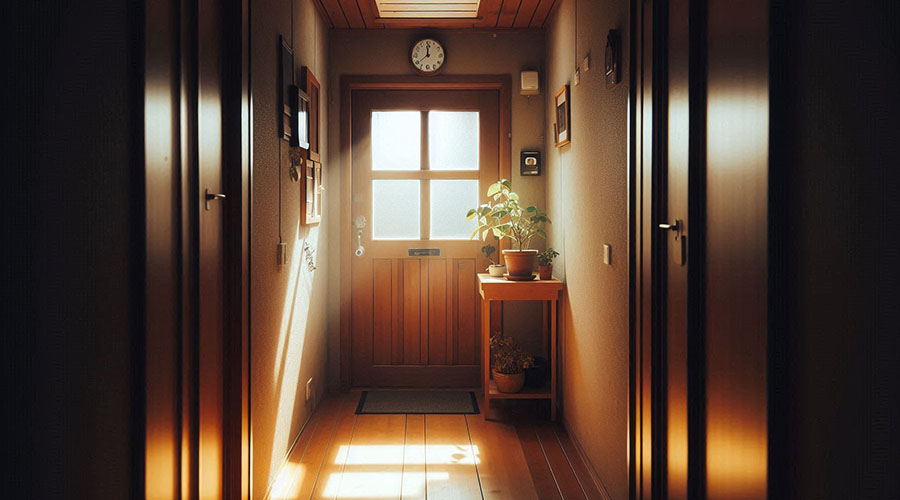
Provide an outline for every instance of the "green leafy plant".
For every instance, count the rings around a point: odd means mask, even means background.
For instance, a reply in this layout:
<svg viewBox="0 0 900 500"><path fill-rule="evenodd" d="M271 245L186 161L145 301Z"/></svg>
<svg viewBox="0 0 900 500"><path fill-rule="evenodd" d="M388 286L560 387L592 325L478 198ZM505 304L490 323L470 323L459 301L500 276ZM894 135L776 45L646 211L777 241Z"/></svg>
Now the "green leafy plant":
<svg viewBox="0 0 900 500"><path fill-rule="evenodd" d="M496 250L495 246L491 244L487 244L481 248L482 253L488 258L492 265L496 265L493 255Z"/></svg>
<svg viewBox="0 0 900 500"><path fill-rule="evenodd" d="M511 181L503 179L488 188L487 195L492 201L469 210L467 214L467 220L476 220L478 225L472 234L471 238L479 236L481 240L486 240L488 234L493 234L497 239L507 238L514 241L519 251L528 248L531 240L535 235L546 239L544 228L545 224L551 223L548 217L534 206L523 207L520 203L519 196L511 190Z"/></svg>
<svg viewBox="0 0 900 500"><path fill-rule="evenodd" d="M547 266L552 264L553 259L560 254L551 247L537 255L537 259L539 266Z"/></svg>
<svg viewBox="0 0 900 500"><path fill-rule="evenodd" d="M518 346L513 338L505 338L498 332L492 336L490 342L491 356L493 361L492 368L499 373L512 375L521 373L527 368L533 366L534 362L532 356L528 355Z"/></svg>

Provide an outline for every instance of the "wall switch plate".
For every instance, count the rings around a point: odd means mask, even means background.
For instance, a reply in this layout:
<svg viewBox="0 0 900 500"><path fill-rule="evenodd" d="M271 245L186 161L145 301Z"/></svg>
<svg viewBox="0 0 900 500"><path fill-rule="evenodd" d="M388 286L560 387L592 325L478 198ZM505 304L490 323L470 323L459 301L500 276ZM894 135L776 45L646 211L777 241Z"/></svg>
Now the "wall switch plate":
<svg viewBox="0 0 900 500"><path fill-rule="evenodd" d="M277 265L281 266L286 264L287 260L287 243L283 242L279 242L277 246L276 259Z"/></svg>
<svg viewBox="0 0 900 500"><path fill-rule="evenodd" d="M577 86L580 82L580 70L576 68L573 78L574 84Z"/></svg>
<svg viewBox="0 0 900 500"><path fill-rule="evenodd" d="M603 244L603 263L607 265L611 265L611 246L607 244Z"/></svg>
<svg viewBox="0 0 900 500"><path fill-rule="evenodd" d="M312 390L313 378L309 378L306 384L305 395L305 400L308 401L311 399L312 395Z"/></svg>
<svg viewBox="0 0 900 500"><path fill-rule="evenodd" d="M584 58L582 62L582 67L581 69L586 72L590 70L590 54L588 53Z"/></svg>

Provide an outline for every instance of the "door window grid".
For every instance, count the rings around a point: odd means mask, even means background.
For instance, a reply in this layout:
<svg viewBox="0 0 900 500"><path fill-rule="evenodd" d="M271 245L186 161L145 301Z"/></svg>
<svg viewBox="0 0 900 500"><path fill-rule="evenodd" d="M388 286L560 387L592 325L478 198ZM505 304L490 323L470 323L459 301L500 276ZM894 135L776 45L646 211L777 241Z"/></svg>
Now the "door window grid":
<svg viewBox="0 0 900 500"><path fill-rule="evenodd" d="M372 111L372 172L376 178L372 180L372 236L374 240L464 240L469 238L476 223L465 219L466 211L478 203L479 184L478 177L480 149L479 144L479 112L475 111Z"/></svg>

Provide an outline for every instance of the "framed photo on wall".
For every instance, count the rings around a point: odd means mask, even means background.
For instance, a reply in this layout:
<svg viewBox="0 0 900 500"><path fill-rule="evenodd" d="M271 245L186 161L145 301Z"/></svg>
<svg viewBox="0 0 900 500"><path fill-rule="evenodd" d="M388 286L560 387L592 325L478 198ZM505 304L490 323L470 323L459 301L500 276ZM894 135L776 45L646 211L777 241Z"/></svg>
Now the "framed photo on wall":
<svg viewBox="0 0 900 500"><path fill-rule="evenodd" d="M556 111L555 116L556 120L554 128L556 139L556 147L564 146L570 142L570 114L569 89L569 85L563 85L555 95L555 101Z"/></svg>
<svg viewBox="0 0 900 500"><path fill-rule="evenodd" d="M291 141L292 136L291 123L292 118L291 107L291 88L294 82L294 66L292 50L283 37L279 37L280 39L278 72L279 84L279 129L282 140Z"/></svg>

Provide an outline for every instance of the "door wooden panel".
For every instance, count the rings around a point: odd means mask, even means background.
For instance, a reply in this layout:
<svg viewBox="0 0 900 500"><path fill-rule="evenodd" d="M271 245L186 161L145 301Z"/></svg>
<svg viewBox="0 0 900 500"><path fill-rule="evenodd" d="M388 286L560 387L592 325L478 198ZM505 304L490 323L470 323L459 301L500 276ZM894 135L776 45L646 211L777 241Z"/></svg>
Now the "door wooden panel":
<svg viewBox="0 0 900 500"><path fill-rule="evenodd" d="M428 281L428 364L435 365L448 364L452 348L448 345L449 331L447 323L448 316L447 291L447 263L445 259L427 261L429 270Z"/></svg>
<svg viewBox="0 0 900 500"><path fill-rule="evenodd" d="M483 243L466 239L429 240L430 181L456 178L477 183L478 201L484 202L483 193L499 177L499 112L500 92L496 90L459 91L415 91L359 91L352 97L352 190L351 213L354 218L361 215L368 220L360 238L366 253L351 258L352 289L351 296L351 383L356 386L427 386L473 387L478 385L478 325L480 310L474 274L488 264L479 251ZM421 146L421 171L372 171L372 111L420 111L422 119ZM478 111L478 170L428 170L428 111ZM379 179L414 179L420 182L420 238L405 240L375 240L372 231L372 177ZM408 256L409 248L438 248L438 256ZM460 208L459 218L465 218L465 210Z"/></svg>

